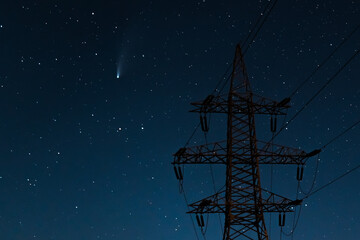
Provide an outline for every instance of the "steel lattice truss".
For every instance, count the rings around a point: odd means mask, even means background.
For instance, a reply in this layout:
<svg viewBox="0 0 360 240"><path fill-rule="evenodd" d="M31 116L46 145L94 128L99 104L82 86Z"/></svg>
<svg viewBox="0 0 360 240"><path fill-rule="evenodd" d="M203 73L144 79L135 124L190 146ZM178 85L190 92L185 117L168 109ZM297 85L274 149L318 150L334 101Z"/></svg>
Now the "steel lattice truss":
<svg viewBox="0 0 360 240"><path fill-rule="evenodd" d="M226 96L222 95L216 96L210 95L203 101L191 104L196 108L191 111L200 113L203 131L207 131L206 114L211 113L222 113L227 115L227 139L224 141L180 149L174 154L175 171L178 166L186 164L224 164L226 168L226 189L206 198L189 205L191 214L220 213L225 214L224 240L243 239L268 239L264 218L264 212L277 212L281 213L292 212L295 206L302 203L298 200L291 200L261 188L259 169L261 164L288 164L303 165L308 158L314 155L314 151L309 154L301 150L265 142L257 140L255 129L255 114L262 114L274 116L285 115L290 99L285 99L279 102L253 94L250 87L240 46L238 44L235 54L229 92Z"/></svg>

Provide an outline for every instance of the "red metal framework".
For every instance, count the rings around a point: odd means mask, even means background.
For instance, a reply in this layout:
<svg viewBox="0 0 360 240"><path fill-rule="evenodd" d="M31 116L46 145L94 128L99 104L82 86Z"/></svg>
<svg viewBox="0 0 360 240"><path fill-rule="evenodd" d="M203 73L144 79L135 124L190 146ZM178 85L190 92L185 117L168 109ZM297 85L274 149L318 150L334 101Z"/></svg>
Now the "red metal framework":
<svg viewBox="0 0 360 240"><path fill-rule="evenodd" d="M229 93L225 95L216 96L210 95L203 101L191 104L196 108L191 111L200 113L201 124L203 131L208 131L206 113L223 113L227 115L227 139L224 141L192 147L179 149L174 155L173 163L177 177L182 180L182 175L180 165L187 164L226 164L226 189L206 198L189 205L190 209L189 213L195 214L201 226L200 216L205 213L225 213L224 235L223 240L244 239L269 239L266 228L264 218L264 212L277 212L281 214L293 211L293 207L302 203L298 200L291 200L261 188L259 168L261 164L295 164L301 167L308 158L316 154L316 150L308 154L304 151L257 140L255 128L255 114L271 115L272 123L272 131L276 130L273 118L279 115L285 115L290 99L285 99L279 102L253 94L251 90L240 46L238 44L235 55Z"/></svg>

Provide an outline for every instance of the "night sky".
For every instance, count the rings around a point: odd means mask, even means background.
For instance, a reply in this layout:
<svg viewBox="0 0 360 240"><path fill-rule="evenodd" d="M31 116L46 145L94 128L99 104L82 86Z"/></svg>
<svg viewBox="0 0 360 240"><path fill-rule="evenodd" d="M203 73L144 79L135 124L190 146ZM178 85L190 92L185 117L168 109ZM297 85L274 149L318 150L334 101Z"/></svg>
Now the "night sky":
<svg viewBox="0 0 360 240"><path fill-rule="evenodd" d="M171 165L173 153L183 146L199 121L199 115L189 112L191 102L204 99L214 88L232 62L236 44L244 40L268 1L137 1L11 1L1 0L0 5L0 227L1 239L52 239L56 240L101 239L169 239L173 240L196 239L190 218ZM311 72L360 22L360 1L279 0L245 56L246 65L253 91L279 101L288 96ZM360 57L356 57L339 75L275 140L276 143L303 149L308 152L320 147L360 118ZM294 239L358 239L360 232L360 173L358 170L304 201ZM315 189L359 163L360 127L356 127L321 152ZM288 113L290 117L323 85L360 46L360 29L336 53L293 98ZM205 166L185 166L184 187L189 201L194 202L213 193L213 188L209 168ZM296 198L296 166L274 166L274 191L290 198ZM209 134L209 142L226 139L226 116L214 116ZM217 216L210 216L206 235L208 240L221 239L221 230ZM257 121L257 137L267 141L271 136L268 118L260 117ZM302 186L305 190L310 188L317 161L315 157L308 161ZM272 239L280 239L277 215L273 215L271 227L267 216L266 223ZM216 189L222 188L225 180L224 167L214 166ZM261 173L263 188L269 188L269 168L265 167ZM199 130L189 144L196 145L204 143L204 137ZM284 232L289 232L292 227L293 215L289 214ZM199 239L203 239L198 227Z"/></svg>

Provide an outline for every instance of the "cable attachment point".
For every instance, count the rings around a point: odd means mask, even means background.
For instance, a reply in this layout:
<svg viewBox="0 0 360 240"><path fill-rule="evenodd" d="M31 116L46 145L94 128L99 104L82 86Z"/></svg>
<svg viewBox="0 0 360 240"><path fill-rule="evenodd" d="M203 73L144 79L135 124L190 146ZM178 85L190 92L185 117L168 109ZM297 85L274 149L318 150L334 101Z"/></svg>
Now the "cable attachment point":
<svg viewBox="0 0 360 240"><path fill-rule="evenodd" d="M186 148L180 148L174 155L174 163L173 161L175 175L178 180L181 181L183 180L183 172L181 168L178 164L180 163L182 156L183 158L186 151Z"/></svg>
<svg viewBox="0 0 360 240"><path fill-rule="evenodd" d="M306 153L306 157L312 157L319 154L322 150L321 149L318 149L314 150L311 152L307 154Z"/></svg>
<svg viewBox="0 0 360 240"><path fill-rule="evenodd" d="M277 107L284 107L288 106L289 102L290 104L291 98L286 98L284 99L278 103L277 102Z"/></svg>
<svg viewBox="0 0 360 240"><path fill-rule="evenodd" d="M198 207L198 211L201 213L197 213L196 216L197 222L198 224L201 228L205 226L205 220L204 222L203 212L206 207L209 207L212 202L212 201L208 199L203 199L205 200L202 200Z"/></svg>
<svg viewBox="0 0 360 240"><path fill-rule="evenodd" d="M214 95L210 95L206 97L206 98L203 102L200 111L200 122L203 133L204 131L205 133L209 131L209 126L208 122L207 115L206 115L211 104L213 99L214 99Z"/></svg>
<svg viewBox="0 0 360 240"><path fill-rule="evenodd" d="M174 169L175 175L178 181L179 179L180 181L183 180L183 174L180 166L174 166Z"/></svg>
<svg viewBox="0 0 360 240"><path fill-rule="evenodd" d="M175 163L177 161L179 162L181 158L181 156L182 158L185 152L186 152L186 148L180 148L174 155L175 159Z"/></svg>
<svg viewBox="0 0 360 240"><path fill-rule="evenodd" d="M200 122L202 131L205 132L205 133L209 131L208 123L206 114L202 115L202 113L200 113Z"/></svg>
<svg viewBox="0 0 360 240"><path fill-rule="evenodd" d="M290 204L288 205L298 206L302 204L303 200L301 199L297 199L288 203Z"/></svg>
<svg viewBox="0 0 360 240"><path fill-rule="evenodd" d="M196 214L196 219L199 227L201 227L201 228L205 226L205 224L203 214Z"/></svg>
<svg viewBox="0 0 360 240"><path fill-rule="evenodd" d="M302 181L303 179L303 175L304 169L303 165L299 166L298 164L297 171L297 179L298 181Z"/></svg>
<svg viewBox="0 0 360 240"><path fill-rule="evenodd" d="M285 213L279 213L279 226L282 227L285 225Z"/></svg>
<svg viewBox="0 0 360 240"><path fill-rule="evenodd" d="M271 115L270 124L270 126L271 132L275 133L277 128L277 116L273 117L273 115Z"/></svg>

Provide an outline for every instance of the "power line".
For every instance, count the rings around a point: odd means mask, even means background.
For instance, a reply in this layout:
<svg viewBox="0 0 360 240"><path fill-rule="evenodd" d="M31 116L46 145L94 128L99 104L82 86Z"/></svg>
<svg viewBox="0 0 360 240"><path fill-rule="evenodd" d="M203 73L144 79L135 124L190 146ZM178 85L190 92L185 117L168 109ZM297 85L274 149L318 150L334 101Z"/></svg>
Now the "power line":
<svg viewBox="0 0 360 240"><path fill-rule="evenodd" d="M300 205L298 214L296 217L296 212L295 210L293 221L293 226L289 233L282 231L282 234L288 237L292 236L291 237L292 240L294 237L294 233L298 225L302 209L302 205ZM315 184L317 176L318 168L320 159L318 155L318 160L316 166L315 173L312 184L308 193L305 193L306 196L309 196ZM300 189L304 194L303 188L302 190L301 185L299 181L298 184L296 198L297 200L299 191Z"/></svg>
<svg viewBox="0 0 360 240"><path fill-rule="evenodd" d="M337 140L345 134L351 130L356 126L359 124L360 124L360 118L359 120L355 122L350 126L340 133L333 138L321 147L320 149L323 150L329 145L336 141ZM305 164L308 160L308 159L305 162Z"/></svg>
<svg viewBox="0 0 360 240"><path fill-rule="evenodd" d="M260 26L255 33L247 47L244 53L244 56L248 48L249 48L259 32L266 21L272 10L276 4L278 0L275 0L274 4L272 6L265 17ZM225 79L225 77L228 73L231 68L232 64L229 64L229 65L226 71L222 77L217 84L215 88L212 92L212 94L214 94L220 85ZM198 124L195 128L185 144L185 146L183 147L189 146L188 145L195 134L200 125L200 123L198 123ZM251 34L260 21L262 14L258 18L257 22L254 27L249 33L244 43L248 40ZM219 95L225 87L231 76L231 73L221 88L218 94ZM183 186L181 184L182 192L183 190L185 200L187 205L189 205L188 204ZM269 7L271 2L269 1L265 8L265 9L264 13L268 8ZM194 228L195 228L195 225L193 220L191 216L191 220ZM199 239L197 235L196 228L195 231L197 239ZM211 168L212 177L213 179L213 173ZM221 225L221 218L219 218L220 223Z"/></svg>
<svg viewBox="0 0 360 240"><path fill-rule="evenodd" d="M312 183L309 190L308 191L304 191L304 190L301 186L300 184L300 189L303 194L306 195L310 194L312 192L313 188L314 188L318 173L319 169L318 171L319 168L320 158L318 154L318 158L316 164L315 171Z"/></svg>
<svg viewBox="0 0 360 240"><path fill-rule="evenodd" d="M337 51L340 48L346 43L359 28L360 26L360 24L359 24L344 38L343 39L328 56L318 65L317 66L303 82L291 93L289 97L291 98L307 83L315 74L322 66L326 64Z"/></svg>
<svg viewBox="0 0 360 240"><path fill-rule="evenodd" d="M214 194L216 195L217 193L215 181L215 178L212 166L211 164L209 165L211 176L213 186ZM219 212L218 215L218 216L220 227L222 234L223 236L223 231L221 217ZM208 145L207 134L208 133L204 132L204 136L206 144L207 145ZM211 118L211 115L210 116ZM209 121L210 123L210 120Z"/></svg>
<svg viewBox="0 0 360 240"><path fill-rule="evenodd" d="M324 145L323 146L321 149L324 149L329 145L338 139L353 128L354 127L359 124L360 124L360 120L357 121L349 127L339 134L332 139L327 143Z"/></svg>
<svg viewBox="0 0 360 240"><path fill-rule="evenodd" d="M184 148L187 147L191 140L195 134L200 125L200 121L198 124L194 129L192 133L188 139L184 146Z"/></svg>
<svg viewBox="0 0 360 240"><path fill-rule="evenodd" d="M269 16L276 4L277 4L278 0L275 0L273 5L272 5L270 9L265 16L260 26L255 33L253 37L246 48L245 49L243 54L245 55L247 51L250 47L252 43L253 43L259 32L263 26L264 24L267 20Z"/></svg>
<svg viewBox="0 0 360 240"><path fill-rule="evenodd" d="M334 183L338 181L346 176L351 173L360 168L360 164L351 169L347 171L341 175L332 180L326 184L318 188L311 193L304 197L302 200L307 199L309 197L322 190Z"/></svg>
<svg viewBox="0 0 360 240"><path fill-rule="evenodd" d="M255 30L255 29L259 24L264 13L266 13L266 14L263 20L253 36L251 40L248 44L243 54L244 57L248 49L254 41L264 24L267 20L271 12L276 4L278 0L274 0L276 1L269 1L264 10L260 15L257 20L255 25L254 26L249 32L249 33L241 46L244 47L250 37ZM229 65L226 71L222 77L217 84L215 88L212 92L212 94L214 94L222 82L223 80L227 79L224 83L220 90L218 94L219 95L228 82L231 76L231 73L226 79L225 77L231 68L232 64L229 64ZM271 10L268 10L271 4L272 2L273 4L270 9Z"/></svg>
<svg viewBox="0 0 360 240"><path fill-rule="evenodd" d="M319 95L331 82L332 80L336 78L339 73L355 58L360 51L356 50L349 60L323 85L323 87L319 89L299 111L284 125L276 135L272 137L271 141L286 127L311 103L315 97ZM320 63L302 83L291 93L290 98L292 98L313 76L335 53L338 49L344 45L359 28L360 24L355 27L331 53ZM304 195L306 195L303 200L322 190L327 187L346 176L352 172L360 168L360 164L326 184L319 188L314 191L312 191L314 187L318 171L319 163L319 157L318 159L315 170L314 178L309 191ZM325 149L328 145L332 143L349 131L354 127L360 123L360 119L358 121L336 136L323 146L321 149ZM288 235L286 232L281 231L281 234L284 234L286 236L290 236L293 240L294 233L299 221L302 206L300 205L298 216L296 222L293 223L293 228ZM302 192L304 192L299 183L298 185Z"/></svg>
<svg viewBox="0 0 360 240"><path fill-rule="evenodd" d="M323 86L315 94L295 115L288 121L272 139L274 138L287 126L313 101L337 76L357 55L359 51L357 49L354 54ZM291 97L296 94L299 90L315 73L319 69L329 60L332 56L352 35L358 29L360 25L358 25L355 30L350 33L332 52L310 75L307 79L300 84L291 95ZM269 11L266 13L265 17L246 48L243 54L245 54L250 47L256 37L276 4L278 0L275 0ZM355 170L355 169L344 174L338 178L328 184L317 190L306 196L308 197L313 194L322 189ZM213 92L217 91L219 86L225 79L226 74L227 74L231 67L231 64L229 64L228 68L223 77L221 78ZM323 147L324 148L331 143L351 129L360 122L359 120L358 122L336 137ZM200 122L195 129L186 143L185 146L187 146L197 130L200 125ZM219 95L229 80L231 75L230 75L221 88L219 93ZM300 215L300 211L297 219L294 223L293 228L296 228ZM250 37L254 30L250 30L249 34L244 43L245 44ZM212 180L215 188L214 176L211 168ZM259 17L256 24L255 23L254 29L260 22L261 17ZM267 4L266 9L267 9L273 1L272 1ZM184 191L184 197L187 204L188 205L185 193ZM191 217L194 229L195 225L193 220ZM196 230L195 229L196 237L198 238ZM290 232L293 234L294 229ZM311 189L313 188L314 182L313 183Z"/></svg>
<svg viewBox="0 0 360 240"><path fill-rule="evenodd" d="M305 197L301 199L304 200L308 198L318 192L324 189L334 183L340 180L349 174L355 171L360 168L360 164L349 170L332 180L326 184L313 191L312 191L314 187L316 181L320 159L318 155L318 160L316 165L315 172L312 184L309 191L306 194L305 192L301 187L300 183L299 182L298 186L300 189L305 195ZM324 145L321 149L325 149L327 146L335 141L354 127L360 123L360 119L353 124L342 132L329 141L328 143ZM300 205L300 207L296 222L295 221L292 229L289 234L282 231L281 230L281 234L283 234L286 236L291 236L293 240L294 232L299 222L300 214L302 209L302 205Z"/></svg>
<svg viewBox="0 0 360 240"><path fill-rule="evenodd" d="M246 45L248 41L248 40L257 26L258 26L260 22L262 17L266 11L267 11L269 7L272 2L272 1L269 0L267 5L266 5L264 10L263 10L257 19L255 24L252 29L250 29L249 33L246 38L241 45L242 47Z"/></svg>
<svg viewBox="0 0 360 240"><path fill-rule="evenodd" d="M303 198L301 199L302 201L308 198L318 192L326 188L327 187L343 178L349 174L355 171L360 168L360 164L351 169L339 176L332 180L326 184L320 187L314 191L308 194ZM297 219L295 224L293 228L290 232L291 233L286 233L282 231L281 230L281 234L283 234L286 236L291 236L293 237L294 232L297 226L299 221L300 215L302 209L302 205L300 205L300 207Z"/></svg>
<svg viewBox="0 0 360 240"><path fill-rule="evenodd" d="M289 232L291 233L287 233L282 230L281 233L281 234L286 236L289 237L291 236L293 240L294 233L298 225L302 209L302 205L299 206L299 211L298 215L296 219L296 221L294 221L293 227L291 231Z"/></svg>
<svg viewBox="0 0 360 240"><path fill-rule="evenodd" d="M218 93L219 96L223 90L231 78L232 73L231 73L226 80L220 89Z"/></svg>
<svg viewBox="0 0 360 240"><path fill-rule="evenodd" d="M303 199L303 200L320 191L343 178L352 172L360 168L360 164L349 170L336 178L332 180L328 183L322 186L314 191L312 191L315 185L316 180L318 172L319 165L320 159L318 155L318 159L316 164L314 176L310 189L306 193L301 187L301 185L299 185L301 191L306 195ZM353 128L360 123L360 120L358 120L349 127L339 134L337 135L327 143L321 148L322 150L326 148L329 145L338 139ZM295 228L291 231L289 235L285 233L283 234L287 236L288 236L292 235L298 223L301 210L301 208L300 207L299 215L295 225Z"/></svg>
<svg viewBox="0 0 360 240"><path fill-rule="evenodd" d="M313 95L302 107L299 111L295 113L295 114L279 131L274 135L270 141L271 141L277 136L302 112L318 95L334 80L355 57L359 54L359 50L356 50L354 54L345 62L335 74L334 73L330 79Z"/></svg>
<svg viewBox="0 0 360 240"><path fill-rule="evenodd" d="M229 64L229 65L225 72L217 84L215 88L212 92L211 94L214 94L217 90L222 82L226 79L227 79L225 83L219 92L218 94L219 96L221 92L228 81L229 76L228 78L225 78L232 66L232 64ZM231 77L231 74L230 75Z"/></svg>
<svg viewBox="0 0 360 240"><path fill-rule="evenodd" d="M290 98L292 98L314 75L320 68L324 66L327 61L334 55L336 51L342 47L352 36L360 27L360 23L343 39L343 41L338 44L332 52L319 64L303 82L290 94ZM308 103L303 106L301 110L295 114L292 119L291 119L285 124L283 124L279 131L274 135L272 137L270 141L272 141L275 137L279 135L282 130L286 128L295 117L300 114L300 113L308 104ZM339 70L328 82L330 81L338 75L345 66L343 65ZM355 53L352 57L351 57L345 65L347 65L349 61L350 61L357 55L358 51L357 49ZM323 88L325 88L328 84L329 83L326 83ZM314 97L313 95L313 98L308 101L311 102ZM318 90L321 92L322 90L323 89ZM319 94L317 93L315 97Z"/></svg>
<svg viewBox="0 0 360 240"><path fill-rule="evenodd" d="M245 93L250 98L236 99L244 90L239 88L238 83L234 84L235 78L231 78L231 82L229 92L227 98L217 98L213 101L214 95L200 103L195 104L197 108L192 112L197 112L201 114L201 123L203 132L207 132L209 126L204 114L219 113L227 113L227 118L226 147L223 146L223 141L213 143L209 145L201 145L186 149L182 148L174 154L175 158L172 164L176 167L175 173L180 181L183 178L177 172L181 165L190 164L226 164L226 190L221 192L221 198L219 199L217 194L206 197L188 206L192 209L189 213L199 214L197 218L199 225L204 227L203 214L213 213L217 214L220 212L225 214L225 221L223 238L230 239L240 238L244 237L250 239L256 233L259 239L268 239L267 229L266 231L264 212L277 212L281 214L280 226L284 225L285 217L284 213L289 211L293 205L287 198L271 192L269 192L271 198L261 199L261 191L264 191L260 184L260 173L259 161L253 162L238 162L238 156L248 152L253 160L258 154L256 147L255 126L255 114L265 114L273 116L281 114L287 107L283 105L274 106L272 102L264 102L257 99L253 101L251 88L245 88ZM307 156L298 151L293 151L289 148L284 146L278 146L286 150L290 150L285 155L273 149L271 151L267 149L268 154L264 160L267 163L278 163L277 159L282 158L281 164L296 164L303 163ZM239 44L236 50L234 62L234 68L239 70L240 73L245 73L243 56ZM220 110L209 107L209 102L228 107ZM236 111L240 106L241 108L246 103L248 107L248 112ZM244 202L246 202L246 209L242 213L237 210L242 207ZM238 142L247 142L243 146L239 146ZM244 220L244 212L247 215ZM253 191L248 191L248 189L253 189ZM206 135L204 140L207 142Z"/></svg>
<svg viewBox="0 0 360 240"><path fill-rule="evenodd" d="M185 201L188 209L190 212L189 203L187 199L185 191L183 187L183 185L184 184L180 183L181 190L183 194L184 198ZM199 240L199 239L196 229L195 223L192 217L192 215L190 215L191 220L192 224L195 234L197 240Z"/></svg>
<svg viewBox="0 0 360 240"><path fill-rule="evenodd" d="M251 41L248 45L243 54L243 56L244 56L246 52L253 42L257 36L257 35L267 20L271 12L276 4L278 0L275 0L269 11L266 10L268 9L270 5L273 1L269 1L265 8L264 13L267 11L268 12L267 13L264 18L259 27L256 31L254 36L252 37ZM230 63L225 72L220 79L217 84L215 88L212 92L211 94L214 94L217 90L222 82L226 79L226 80L219 91L218 96L222 92L224 88L229 81L231 76L231 72L227 78L224 77L228 74L232 66ZM244 42L244 45L250 37L255 28L258 24L263 14L261 13L257 20L256 24L255 24L253 29L251 30L250 31ZM192 138L199 127L200 123L196 126L196 127L186 143L184 147L186 147L189 143Z"/></svg>
<svg viewBox="0 0 360 240"><path fill-rule="evenodd" d="M328 186L344 177L354 171L360 168L360 165L357 165L357 166L349 170L345 173L336 178L323 186L317 189L312 192L308 193L304 199L305 199L317 192L323 189ZM332 143L338 139L357 125L360 124L360 119L353 124L342 132L336 136L323 146L321 149L325 149L328 145Z"/></svg>

